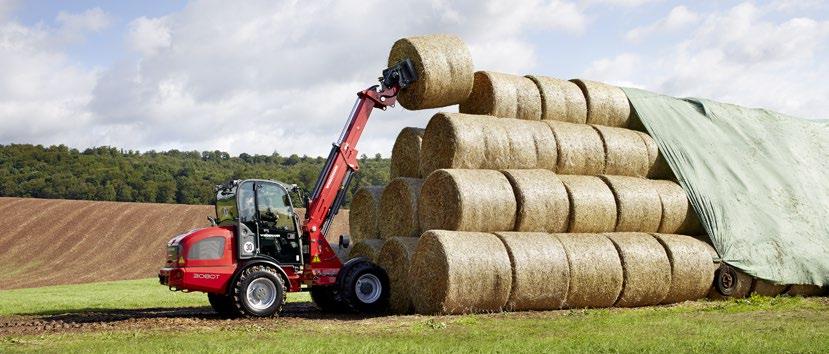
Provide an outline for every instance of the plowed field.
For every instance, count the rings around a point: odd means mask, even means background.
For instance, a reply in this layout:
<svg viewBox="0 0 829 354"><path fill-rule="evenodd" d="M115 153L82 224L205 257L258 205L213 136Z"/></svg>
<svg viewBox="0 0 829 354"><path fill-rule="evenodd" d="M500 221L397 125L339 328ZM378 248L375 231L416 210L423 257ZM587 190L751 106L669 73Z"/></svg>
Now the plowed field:
<svg viewBox="0 0 829 354"><path fill-rule="evenodd" d="M206 217L215 215L213 206L38 199L1 197L0 205L0 290L7 289L154 277L164 260L166 242L175 235L192 229L210 225ZM348 231L348 211L341 211L328 235L332 239ZM305 211L301 209L297 211L302 215Z"/></svg>

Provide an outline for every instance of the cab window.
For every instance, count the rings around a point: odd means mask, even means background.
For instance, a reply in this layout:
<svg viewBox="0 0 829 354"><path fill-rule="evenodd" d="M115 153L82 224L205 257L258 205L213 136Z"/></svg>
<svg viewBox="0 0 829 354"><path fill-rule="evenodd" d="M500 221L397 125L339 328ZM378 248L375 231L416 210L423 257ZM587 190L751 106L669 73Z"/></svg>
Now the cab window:
<svg viewBox="0 0 829 354"><path fill-rule="evenodd" d="M220 236L212 236L204 239L191 246L187 256L187 260L213 260L222 258L225 246L225 238Z"/></svg>
<svg viewBox="0 0 829 354"><path fill-rule="evenodd" d="M242 222L250 222L254 220L256 208L255 209L254 190L254 182L243 182L238 188L239 216Z"/></svg>
<svg viewBox="0 0 829 354"><path fill-rule="evenodd" d="M283 187L270 183L261 183L257 185L257 203L259 220L266 223L272 224L276 229L286 231L295 231L293 216L293 212L288 194Z"/></svg>

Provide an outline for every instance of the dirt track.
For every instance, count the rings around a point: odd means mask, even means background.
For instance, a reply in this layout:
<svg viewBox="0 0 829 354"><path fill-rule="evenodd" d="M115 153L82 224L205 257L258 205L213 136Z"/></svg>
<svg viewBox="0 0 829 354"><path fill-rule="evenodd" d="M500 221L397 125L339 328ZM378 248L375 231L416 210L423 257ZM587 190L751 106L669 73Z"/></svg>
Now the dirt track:
<svg viewBox="0 0 829 354"><path fill-rule="evenodd" d="M166 242L175 235L192 229L210 225L206 217L215 215L213 206L61 200L0 197L0 270L0 290L115 280L150 278L154 276L164 261ZM348 231L348 210L343 210L337 217L328 236L332 239ZM305 210L297 209L301 217Z"/></svg>

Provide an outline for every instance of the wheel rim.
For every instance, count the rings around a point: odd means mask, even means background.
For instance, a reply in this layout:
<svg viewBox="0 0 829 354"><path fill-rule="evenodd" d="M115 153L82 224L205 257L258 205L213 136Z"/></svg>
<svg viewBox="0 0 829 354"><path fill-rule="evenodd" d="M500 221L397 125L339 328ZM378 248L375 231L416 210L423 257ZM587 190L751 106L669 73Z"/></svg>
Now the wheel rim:
<svg viewBox="0 0 829 354"><path fill-rule="evenodd" d="M277 295L276 296L277 290L275 284L270 279L264 278L257 278L251 282L248 286L246 294L247 301L251 308L255 310L264 310L269 308L275 303Z"/></svg>
<svg viewBox="0 0 829 354"><path fill-rule="evenodd" d="M355 284L355 292L357 297L362 303L369 304L376 302L380 298L382 291L382 285L380 279L376 276L372 274L364 274L358 278Z"/></svg>

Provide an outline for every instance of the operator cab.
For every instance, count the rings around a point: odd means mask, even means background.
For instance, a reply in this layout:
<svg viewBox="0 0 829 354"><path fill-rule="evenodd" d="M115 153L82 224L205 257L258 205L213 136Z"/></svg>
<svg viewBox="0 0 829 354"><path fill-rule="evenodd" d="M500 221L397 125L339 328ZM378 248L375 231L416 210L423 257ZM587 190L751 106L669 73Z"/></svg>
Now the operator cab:
<svg viewBox="0 0 829 354"><path fill-rule="evenodd" d="M236 252L241 260L264 256L272 258L282 265L299 265L303 263L303 243L300 236L299 220L294 210L289 189L282 183L266 180L234 180L217 187L216 208L216 224L220 226L234 226L236 230Z"/></svg>

